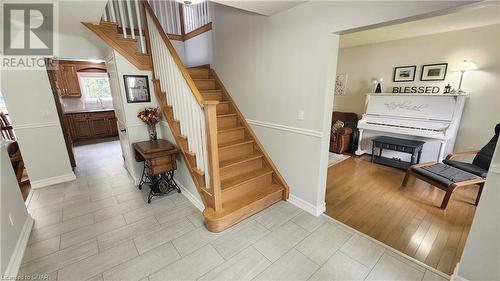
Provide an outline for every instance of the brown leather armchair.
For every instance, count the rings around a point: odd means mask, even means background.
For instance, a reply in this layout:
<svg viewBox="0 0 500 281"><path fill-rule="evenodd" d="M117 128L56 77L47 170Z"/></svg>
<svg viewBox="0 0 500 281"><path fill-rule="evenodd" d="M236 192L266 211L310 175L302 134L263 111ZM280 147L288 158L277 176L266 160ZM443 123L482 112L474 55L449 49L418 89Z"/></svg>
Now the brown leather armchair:
<svg viewBox="0 0 500 281"><path fill-rule="evenodd" d="M334 111L332 115L332 127L335 122L339 120L344 123L344 127L335 131L331 130L330 149L328 149L332 152L341 154L342 153L349 150L352 150L354 144L353 135L357 135L357 126L358 118L355 113L350 113Z"/></svg>

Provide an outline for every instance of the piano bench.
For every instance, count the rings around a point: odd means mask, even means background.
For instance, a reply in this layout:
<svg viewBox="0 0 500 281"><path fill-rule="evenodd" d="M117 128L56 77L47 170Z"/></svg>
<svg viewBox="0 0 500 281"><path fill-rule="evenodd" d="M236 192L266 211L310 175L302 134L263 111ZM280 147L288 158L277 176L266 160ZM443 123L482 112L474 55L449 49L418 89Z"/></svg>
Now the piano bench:
<svg viewBox="0 0 500 281"><path fill-rule="evenodd" d="M442 209L446 209L448 203L452 193L456 188L466 186L478 184L479 188L478 193L474 204L477 206L481 195L484 184L486 179L467 172L442 163L432 162L428 163L413 165L409 167L403 180L402 186L405 187L411 175L430 184L446 192L440 207Z"/></svg>

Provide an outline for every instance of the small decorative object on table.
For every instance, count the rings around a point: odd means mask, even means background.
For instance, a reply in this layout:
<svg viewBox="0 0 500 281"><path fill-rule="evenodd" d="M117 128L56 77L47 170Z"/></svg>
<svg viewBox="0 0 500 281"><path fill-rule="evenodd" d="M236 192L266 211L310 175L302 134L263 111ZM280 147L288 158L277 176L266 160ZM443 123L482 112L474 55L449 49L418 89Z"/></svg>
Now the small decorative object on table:
<svg viewBox="0 0 500 281"><path fill-rule="evenodd" d="M167 141L162 139L158 140L153 140L133 143L133 147L135 152L135 157L138 162L144 161L144 169L139 183L138 188L142 190L142 185L149 184L151 189L148 198L148 202L150 204L152 197L168 194L175 189L179 194L181 191L173 178L176 167L176 155L179 151L174 145Z"/></svg>
<svg viewBox="0 0 500 281"><path fill-rule="evenodd" d="M383 80L383 78L379 78L378 80L374 80L371 82L375 85L376 83L376 88L374 92L377 93L381 93L382 91L380 82L381 83Z"/></svg>
<svg viewBox="0 0 500 281"><path fill-rule="evenodd" d="M146 108L138 113L137 117L147 124L148 128L148 131L150 140L156 140L157 138L156 124L159 122L159 113L160 115L158 108L148 107L150 108Z"/></svg>
<svg viewBox="0 0 500 281"><path fill-rule="evenodd" d="M449 83L446 87L445 85L445 89L444 94L449 94L451 91L451 86Z"/></svg>

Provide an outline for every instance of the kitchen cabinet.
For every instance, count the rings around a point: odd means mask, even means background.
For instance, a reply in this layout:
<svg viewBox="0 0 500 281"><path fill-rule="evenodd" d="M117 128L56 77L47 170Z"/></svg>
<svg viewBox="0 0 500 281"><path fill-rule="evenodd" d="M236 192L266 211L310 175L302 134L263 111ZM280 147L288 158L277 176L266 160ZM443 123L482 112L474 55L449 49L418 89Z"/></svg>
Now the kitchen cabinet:
<svg viewBox="0 0 500 281"><path fill-rule="evenodd" d="M81 97L81 91L78 77L77 72L77 65L72 63L60 62L58 71L60 94L62 98L77 98Z"/></svg>
<svg viewBox="0 0 500 281"><path fill-rule="evenodd" d="M77 142L82 141L102 138L118 136L118 129L116 123L116 119L113 111L97 111L95 112L86 112L66 113L65 118L69 128L71 137L73 142Z"/></svg>

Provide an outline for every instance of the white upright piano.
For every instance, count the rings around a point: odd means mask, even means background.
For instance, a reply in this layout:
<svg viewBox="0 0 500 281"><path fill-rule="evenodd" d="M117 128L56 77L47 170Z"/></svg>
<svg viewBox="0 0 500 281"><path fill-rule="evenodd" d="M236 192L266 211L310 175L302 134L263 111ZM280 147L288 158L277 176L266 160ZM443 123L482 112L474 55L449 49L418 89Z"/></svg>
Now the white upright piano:
<svg viewBox="0 0 500 281"><path fill-rule="evenodd" d="M423 141L427 142L424 146L420 162L441 161L447 154L452 153L467 94L456 95L446 94L413 94L369 93L366 97L365 113L359 121L358 126L360 132L356 154L361 155L367 152L371 153L372 139L382 135ZM408 162L410 156L393 151L384 151L386 157L395 157Z"/></svg>

